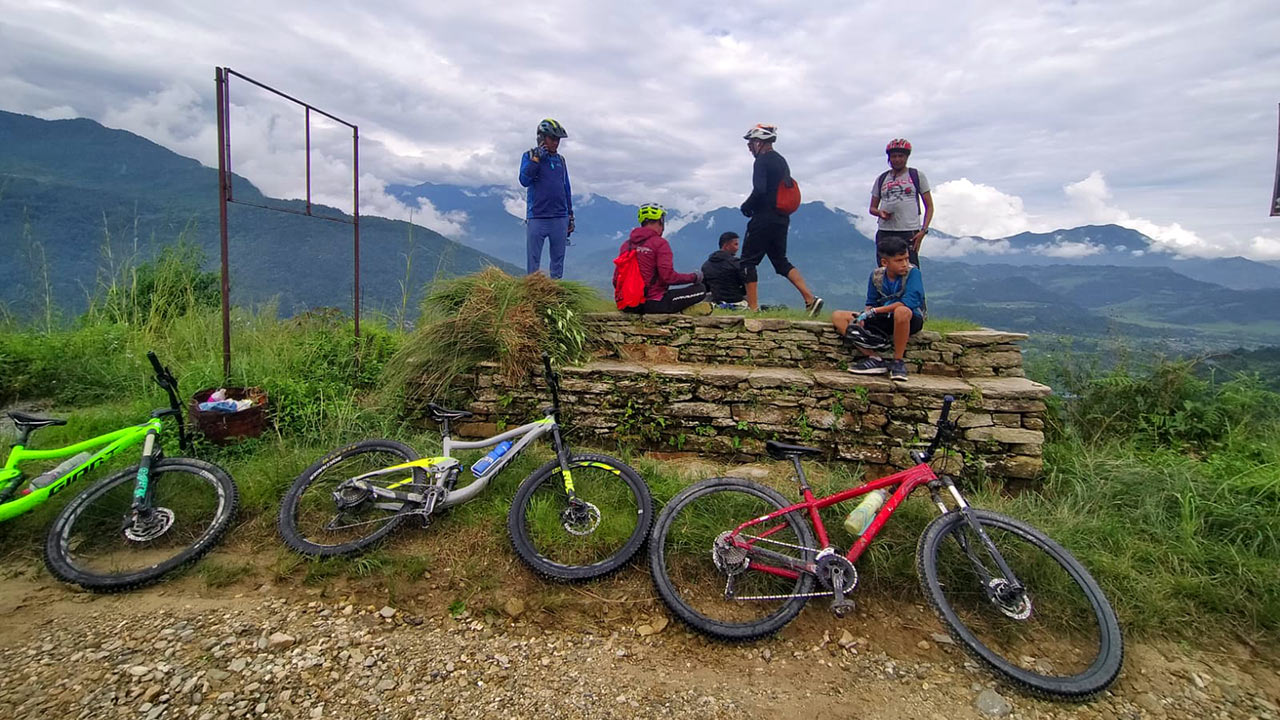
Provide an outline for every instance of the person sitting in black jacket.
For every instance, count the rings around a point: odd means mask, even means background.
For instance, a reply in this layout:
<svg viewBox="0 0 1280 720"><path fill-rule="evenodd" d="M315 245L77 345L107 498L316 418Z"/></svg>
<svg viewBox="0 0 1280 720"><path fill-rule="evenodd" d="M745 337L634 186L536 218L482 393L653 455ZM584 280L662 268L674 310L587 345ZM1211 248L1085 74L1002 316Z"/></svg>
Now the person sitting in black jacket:
<svg viewBox="0 0 1280 720"><path fill-rule="evenodd" d="M745 274L736 255L739 248L739 236L732 231L721 234L719 241L719 250L712 253L702 267L704 281L711 294L710 303L719 306L745 308Z"/></svg>

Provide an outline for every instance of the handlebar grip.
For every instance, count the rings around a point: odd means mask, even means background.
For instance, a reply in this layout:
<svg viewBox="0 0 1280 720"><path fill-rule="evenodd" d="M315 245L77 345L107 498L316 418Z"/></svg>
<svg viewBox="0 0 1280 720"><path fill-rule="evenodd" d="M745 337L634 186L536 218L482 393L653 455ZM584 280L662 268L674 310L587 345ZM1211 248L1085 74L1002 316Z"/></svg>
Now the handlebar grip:
<svg viewBox="0 0 1280 720"><path fill-rule="evenodd" d="M147 356L157 375L162 376L165 374L164 369L158 359L154 351L147 351Z"/></svg>
<svg viewBox="0 0 1280 720"><path fill-rule="evenodd" d="M949 413L952 405L954 401L954 397L950 395L946 395L943 399L943 405L939 422L944 423L948 421Z"/></svg>

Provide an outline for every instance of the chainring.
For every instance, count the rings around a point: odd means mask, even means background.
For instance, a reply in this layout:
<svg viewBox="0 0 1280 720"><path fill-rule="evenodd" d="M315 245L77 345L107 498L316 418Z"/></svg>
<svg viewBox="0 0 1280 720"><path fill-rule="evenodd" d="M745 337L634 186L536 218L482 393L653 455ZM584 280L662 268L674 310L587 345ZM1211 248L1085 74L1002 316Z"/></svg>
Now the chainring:
<svg viewBox="0 0 1280 720"><path fill-rule="evenodd" d="M846 595L851 593L856 587L858 583L858 574L855 566L845 557L837 553L829 553L818 558L815 564L815 574L820 584L827 590L834 590L833 571L837 568L843 569L841 593Z"/></svg>

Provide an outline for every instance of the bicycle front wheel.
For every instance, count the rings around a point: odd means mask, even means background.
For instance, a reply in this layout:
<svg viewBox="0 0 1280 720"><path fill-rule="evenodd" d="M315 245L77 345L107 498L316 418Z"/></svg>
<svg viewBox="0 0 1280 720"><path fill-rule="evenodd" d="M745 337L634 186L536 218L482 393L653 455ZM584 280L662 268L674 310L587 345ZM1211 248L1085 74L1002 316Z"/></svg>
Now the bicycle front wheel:
<svg viewBox="0 0 1280 720"><path fill-rule="evenodd" d="M1122 665L1123 647L1121 632L1114 612L1095 580L1068 551L1029 524L992 512L970 508L971 515L1021 585L1021 590L1004 577L995 555L959 511L938 517L927 527L917 546L917 570L925 595L953 636L974 657L1022 688L1055 699L1084 700L1102 691L1116 679Z"/></svg>
<svg viewBox="0 0 1280 720"><path fill-rule="evenodd" d="M133 589L159 580L162 576L198 559L219 541L230 525L239 497L232 477L218 466L190 458L157 459L150 467L149 484L152 500L150 514L131 520L137 465L99 481L69 503L56 518L46 538L45 557L47 567L59 579L94 591L111 592Z"/></svg>
<svg viewBox="0 0 1280 720"><path fill-rule="evenodd" d="M565 582L578 581L602 577L618 570L642 548L653 520L652 498L648 487L636 471L618 459L601 454L575 454L568 459L574 495L571 500L565 488L565 479L558 460L550 461L530 475L518 489L509 511L508 530L515 552L533 571L547 578Z"/></svg>
<svg viewBox="0 0 1280 720"><path fill-rule="evenodd" d="M309 557L325 557L350 554L365 550L383 539L397 528L411 508L402 503L384 501L352 485L349 480L364 474L419 459L413 448L392 440L370 439L347 446L328 454L302 472L285 495L278 516L278 529L289 548ZM422 491L425 472L416 468L372 477L365 481L379 487Z"/></svg>
<svg viewBox="0 0 1280 720"><path fill-rule="evenodd" d="M738 478L711 478L690 486L670 500L656 521L649 548L650 571L658 593L669 609L688 625L701 632L723 640L746 641L777 632L800 612L813 588L814 576L806 572L789 579L756 568L749 554L724 546L724 537L743 523L791 505L780 493L766 486ZM815 554L813 534L801 512L791 512L771 522L748 528L738 537L754 541L759 547L793 557L801 562L811 562Z"/></svg>

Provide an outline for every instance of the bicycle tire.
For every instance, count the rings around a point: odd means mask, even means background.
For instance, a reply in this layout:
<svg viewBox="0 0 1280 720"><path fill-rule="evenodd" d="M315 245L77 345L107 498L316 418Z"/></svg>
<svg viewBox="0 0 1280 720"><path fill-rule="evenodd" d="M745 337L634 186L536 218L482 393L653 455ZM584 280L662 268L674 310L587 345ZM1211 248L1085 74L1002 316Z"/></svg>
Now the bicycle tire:
<svg viewBox="0 0 1280 720"><path fill-rule="evenodd" d="M164 576L197 560L219 542L229 528L238 504L238 491L233 479L223 468L192 458L163 458L152 462L149 475L154 508L169 511L168 523L153 537L142 540L128 537L122 529L122 522L129 512L138 469L136 465L96 482L64 507L52 524L46 538L45 561L50 572L61 580L98 592L116 592L134 589L156 582ZM153 554L159 552L164 538L170 543L181 540L173 554L160 558L141 556L148 565L136 570L105 571L97 569L88 558L89 551L101 543L122 540L121 547ZM193 505L191 492L180 485L179 477L194 477L212 489L214 503L211 522L191 536L185 522ZM114 563L121 557L108 553ZM185 503L171 502L183 498Z"/></svg>
<svg viewBox="0 0 1280 720"><path fill-rule="evenodd" d="M680 587L684 582L676 577L687 573L681 570L687 567L711 577L726 578L725 573L716 568L710 539L753 518L794 504L772 488L748 480L736 478L711 478L691 485L670 500L656 519L649 547L650 571L657 591L666 606L683 622L699 632L726 641L745 642L775 633L797 616L807 601L807 597L791 597L762 618L739 621L728 621L713 617L694 605L693 596L701 591L709 606L715 603L714 595L707 595L707 583L696 580L689 583L698 587ZM714 496L727 500L730 492L756 499L745 503L728 521L718 519L700 522L692 508L700 500ZM794 537L787 540L806 548L814 547L814 537L805 517L798 511L782 516ZM786 591L794 596L812 592L815 577L803 572ZM740 576L772 579L776 586L781 587L787 582L762 573L747 573ZM688 539L674 537L687 528L693 536ZM786 537L781 531L771 536L780 539ZM727 612L733 605L725 601L724 607ZM688 545L683 554L678 545ZM813 560L810 553L801 559ZM733 500L726 505L738 505ZM679 570L676 563L684 563Z"/></svg>
<svg viewBox="0 0 1280 720"><path fill-rule="evenodd" d="M278 531L288 546L295 551L309 557L328 557L354 554L368 549L385 538L403 522L405 515L390 513L380 525L369 524L371 532L358 535L354 539L340 542L336 536L329 538L334 542L323 542L307 537L307 532L300 528L300 515L316 513L318 519L327 513L334 513L332 491L321 491L319 497L304 501L304 494L321 480L328 480L330 473L340 480L391 465L419 459L418 453L408 446L388 439L367 439L341 448L326 455L304 470L295 480L282 500L277 522ZM358 462L360 467L344 472L347 468L334 469L348 461ZM415 468L412 476L415 482L422 482L426 472ZM369 509L367 500L353 509ZM339 512L332 520L342 516Z"/></svg>
<svg viewBox="0 0 1280 720"><path fill-rule="evenodd" d="M577 498L592 504L598 512L593 516L580 518L577 525L580 531L570 528L565 518L567 495L564 491L559 460L552 460L530 474L517 489L508 513L508 533L515 552L528 567L542 577L559 582L576 582L604 577L619 570L644 547L654 518L653 501L649 488L638 472L617 458L601 454L573 454L569 459Z"/></svg>
<svg viewBox="0 0 1280 720"><path fill-rule="evenodd" d="M969 510L1011 568L1030 592L1022 595L1016 614L1027 614L1019 620L1010 614L1016 608L1004 607L987 598L980 578L961 578L946 582L963 571L964 562L939 560L940 549L947 547L973 563L972 555L965 552L959 542L945 543L959 530L977 539L959 511L939 516L926 528L917 545L917 572L925 596L954 639L975 659L992 669L1019 688L1050 699L1084 701L1105 690L1118 677L1123 661L1123 638L1116 615L1096 581L1068 551L1039 530L1019 520L986 510ZM1052 659L1026 654L1038 650L1067 648L1068 638L1079 637L1083 641L1097 631L1096 655L1063 650L1062 664L1056 655ZM1053 606L1056 601L1071 616L1070 620L1042 612L1045 602ZM988 620L1002 620L999 631L985 641L978 635L987 629ZM1073 619L1083 623L1091 617L1097 626L1084 632L1068 627ZM1059 674L1058 667L1086 665L1082 671ZM1026 621L1044 615L1051 625L1040 626ZM1082 596L1073 598L1064 591L1073 585ZM1011 540L1024 542L1029 551L1018 551ZM996 641L1009 645L1008 649L991 647ZM1037 594L1036 588L1050 589ZM1062 587L1054 588L1055 579Z"/></svg>

